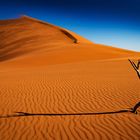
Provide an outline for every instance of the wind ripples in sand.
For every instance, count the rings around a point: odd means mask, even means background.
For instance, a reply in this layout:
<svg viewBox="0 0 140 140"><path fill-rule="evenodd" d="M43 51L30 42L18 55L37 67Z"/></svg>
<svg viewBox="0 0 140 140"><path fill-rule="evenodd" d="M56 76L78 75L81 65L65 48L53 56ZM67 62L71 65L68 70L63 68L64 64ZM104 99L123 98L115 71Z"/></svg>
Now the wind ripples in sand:
<svg viewBox="0 0 140 140"><path fill-rule="evenodd" d="M1 100L0 104L1 108L0 113L2 115L11 114L15 112L45 113L75 113L79 112L83 113L90 112L105 112L119 110L128 108L134 105L139 95L138 93L139 89L138 83L139 81L132 78L128 82L124 82L128 78L129 80L129 73L127 73L127 78L125 76L124 81L119 78L109 78L110 74L106 75L105 74L103 79L102 76L104 75L96 76L96 68L91 71L83 67L82 66L78 72L78 66L73 64L75 69L76 70L68 70L69 65L63 68L66 71L62 71L61 68L56 70L56 67L52 66L47 68L38 70L34 69L25 73L26 72L18 72L16 71L11 74L7 76L4 72L3 76L7 78L1 82L0 86L1 88L0 94ZM57 116L47 117L43 116L14 118L0 119L0 135L2 139L14 139L16 136L16 139L58 139L68 140L73 139L77 140L78 139L117 139L115 140L122 139L122 140L129 139L136 139L136 140L140 137L139 132L140 120L139 115L129 114L117 114L93 116ZM94 65L100 69L101 66L95 63ZM92 66L87 63L86 65ZM107 68L106 71L110 71ZM116 71L113 68L112 71ZM11 135L7 135L8 132Z"/></svg>

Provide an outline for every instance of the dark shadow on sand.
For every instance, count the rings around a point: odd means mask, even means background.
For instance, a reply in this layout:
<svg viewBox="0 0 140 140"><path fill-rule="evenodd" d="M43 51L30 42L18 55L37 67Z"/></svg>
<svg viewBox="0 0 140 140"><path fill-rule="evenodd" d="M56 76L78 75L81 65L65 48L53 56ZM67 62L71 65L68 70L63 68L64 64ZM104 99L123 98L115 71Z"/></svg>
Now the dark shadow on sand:
<svg viewBox="0 0 140 140"><path fill-rule="evenodd" d="M4 118L19 117L23 117L27 116L25 117L34 116L82 116L86 115L84 116L89 115L98 115L111 114L126 113L132 113L137 114L137 110L140 106L140 102L137 102L133 108L126 109L117 111L105 112L97 112L93 113L95 112L87 113L36 113L20 112L15 112L15 114L6 115L0 116L0 118Z"/></svg>
<svg viewBox="0 0 140 140"><path fill-rule="evenodd" d="M133 113L135 112L132 112L132 110L125 109L127 110L123 110L108 112L103 112L91 113L93 112L89 113L64 113L60 114L54 113L51 114L47 113L49 114L41 113L34 113L20 112L14 112L16 113L12 115L0 116L0 118L5 118L18 117L22 117L27 116L25 117L32 116L82 116L86 115L84 116L89 115L96 115L111 114L126 113L128 112Z"/></svg>

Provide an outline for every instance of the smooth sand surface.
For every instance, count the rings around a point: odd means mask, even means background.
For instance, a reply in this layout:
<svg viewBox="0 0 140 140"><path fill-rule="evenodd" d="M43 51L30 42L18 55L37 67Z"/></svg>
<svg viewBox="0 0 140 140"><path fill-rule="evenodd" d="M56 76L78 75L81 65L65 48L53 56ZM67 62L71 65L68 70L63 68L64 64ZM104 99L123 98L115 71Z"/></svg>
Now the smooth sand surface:
<svg viewBox="0 0 140 140"><path fill-rule="evenodd" d="M72 32L44 22L24 16L18 19L0 21L0 105L0 140L83 140L140 140L140 113L134 114L129 112L115 113L117 111L132 108L140 99L140 81L135 71L129 62L128 58L135 60L139 58L140 53L106 46L93 43ZM37 115L25 116L19 115L15 112L23 112L36 114ZM86 113L98 113L94 114L84 115ZM77 115L78 113L83 113L83 115ZM106 112L111 112L113 113L106 114ZM61 115L63 114L70 114L68 115Z"/></svg>

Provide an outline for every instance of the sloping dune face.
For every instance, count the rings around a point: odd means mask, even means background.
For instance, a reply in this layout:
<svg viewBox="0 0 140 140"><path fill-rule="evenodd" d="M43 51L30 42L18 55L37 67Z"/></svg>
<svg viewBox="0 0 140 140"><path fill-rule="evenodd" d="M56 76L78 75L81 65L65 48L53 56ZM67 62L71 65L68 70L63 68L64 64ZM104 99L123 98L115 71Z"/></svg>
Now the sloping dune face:
<svg viewBox="0 0 140 140"><path fill-rule="evenodd" d="M0 21L0 41L1 39L0 46L0 61L10 60L14 58L26 56L28 55L30 58L30 61L27 60L24 60L32 63L32 59L33 59L34 62L34 58L37 54L39 60L43 60L40 62L51 63L63 63L63 61L67 62L80 61L78 60L104 59L115 58L129 56L133 56L133 52L128 51L126 50L118 49L111 47L106 47L102 45L93 44L93 43L72 32L67 30L50 24L42 21L25 16L22 17L18 19L6 20ZM65 57L65 60L62 59ZM34 55L32 58L31 57L33 55ZM45 60L44 58L45 55Z"/></svg>
<svg viewBox="0 0 140 140"><path fill-rule="evenodd" d="M25 16L18 19L0 21L0 104L0 140L68 140L140 140L140 114L138 109L138 115L125 111L133 107L140 99L140 81L135 71L129 62L128 58L135 60L139 58L140 53L130 51L101 45L95 44L72 32L62 28Z"/></svg>
<svg viewBox="0 0 140 140"><path fill-rule="evenodd" d="M39 50L43 48L45 45L45 47L49 47L49 45L54 44L68 43L72 42L76 43L78 41L73 36L66 31L62 29L60 29L52 25L26 17L20 17L22 18L5 21L0 21L0 41L1 39L0 47L1 51L0 52L0 59L1 61L19 56L23 54L31 52L35 50Z"/></svg>

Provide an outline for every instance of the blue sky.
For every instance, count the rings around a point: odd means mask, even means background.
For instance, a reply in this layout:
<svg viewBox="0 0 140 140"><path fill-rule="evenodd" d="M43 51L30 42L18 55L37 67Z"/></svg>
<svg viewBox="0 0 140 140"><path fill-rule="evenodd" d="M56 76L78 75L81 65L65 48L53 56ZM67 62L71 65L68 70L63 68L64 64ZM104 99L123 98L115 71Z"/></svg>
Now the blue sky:
<svg viewBox="0 0 140 140"><path fill-rule="evenodd" d="M16 0L8 1L6 0L0 3L0 19L16 18L22 15L27 15L49 22L63 27L71 30L75 32L96 43L111 45L116 47L139 51L140 51L140 7L139 9L140 4L140 0L105 0L29 0L20 1L22 0Z"/></svg>

